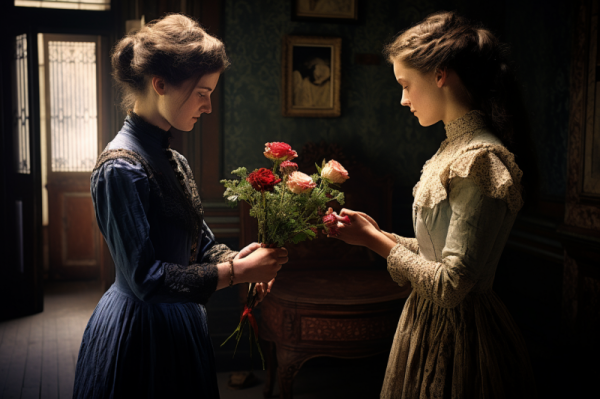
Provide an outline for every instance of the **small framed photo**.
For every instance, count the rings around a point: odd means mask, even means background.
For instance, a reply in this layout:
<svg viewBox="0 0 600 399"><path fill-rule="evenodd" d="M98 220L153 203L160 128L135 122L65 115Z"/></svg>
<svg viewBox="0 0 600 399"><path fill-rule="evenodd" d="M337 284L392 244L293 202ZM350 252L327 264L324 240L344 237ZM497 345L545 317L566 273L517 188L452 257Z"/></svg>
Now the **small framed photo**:
<svg viewBox="0 0 600 399"><path fill-rule="evenodd" d="M341 115L340 93L341 71L341 38L300 36L285 36L283 44L282 59L282 112L285 117L337 117Z"/></svg>
<svg viewBox="0 0 600 399"><path fill-rule="evenodd" d="M292 0L292 20L311 20L317 22L358 22L358 0Z"/></svg>

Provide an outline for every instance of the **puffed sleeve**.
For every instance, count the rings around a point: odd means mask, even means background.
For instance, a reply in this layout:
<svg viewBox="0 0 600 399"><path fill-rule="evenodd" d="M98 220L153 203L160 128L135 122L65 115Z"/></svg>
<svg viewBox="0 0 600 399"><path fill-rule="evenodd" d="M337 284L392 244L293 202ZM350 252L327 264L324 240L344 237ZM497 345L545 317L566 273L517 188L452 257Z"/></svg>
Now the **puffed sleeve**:
<svg viewBox="0 0 600 399"><path fill-rule="evenodd" d="M135 165L121 159L117 159L106 162L91 175L91 192L99 227L105 238L114 260L129 286L137 297L146 302L176 302L187 301L199 303L206 303L211 294L216 290L218 275L216 263L213 258L201 259L197 263L186 266L164 262L156 257L154 248L150 238L150 226L147 215L150 201L150 182L144 169L140 164ZM212 244L208 240L205 244L215 246L214 239ZM209 229L209 236L215 239Z"/></svg>
<svg viewBox="0 0 600 399"><path fill-rule="evenodd" d="M485 272L486 264L508 208L505 201L485 195L473 179L454 177L450 183L449 203L452 213L441 262L429 261L400 244L393 248L388 258L388 269L393 278L402 285L408 280L419 294L442 307L449 308L457 306L472 289L481 273Z"/></svg>

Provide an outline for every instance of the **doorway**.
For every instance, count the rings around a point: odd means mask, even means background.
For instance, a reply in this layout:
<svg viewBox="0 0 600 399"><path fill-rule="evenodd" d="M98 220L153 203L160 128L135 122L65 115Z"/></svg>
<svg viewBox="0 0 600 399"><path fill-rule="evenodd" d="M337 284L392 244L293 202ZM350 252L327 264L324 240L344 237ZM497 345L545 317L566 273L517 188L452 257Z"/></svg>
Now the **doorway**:
<svg viewBox="0 0 600 399"><path fill-rule="evenodd" d="M93 279L101 277L101 235L97 226L90 191L90 175L94 167L101 145L102 119L101 79L102 73L100 59L102 40L101 36L62 34L38 34L39 66L41 158L42 174L42 220L44 236L44 275L51 279Z"/></svg>

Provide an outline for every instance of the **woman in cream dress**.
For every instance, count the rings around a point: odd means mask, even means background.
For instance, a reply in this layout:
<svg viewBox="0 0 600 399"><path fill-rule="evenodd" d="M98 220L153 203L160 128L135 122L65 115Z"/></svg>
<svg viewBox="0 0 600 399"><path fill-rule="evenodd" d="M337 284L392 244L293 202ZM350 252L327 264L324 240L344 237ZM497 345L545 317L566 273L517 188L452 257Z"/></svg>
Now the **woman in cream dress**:
<svg viewBox="0 0 600 399"><path fill-rule="evenodd" d="M522 335L505 307L492 289L496 268L518 211L522 207L521 184L522 173L507 146L517 139L506 104L510 94L502 91L507 68L503 60L503 47L488 30L475 26L453 13L434 14L400 35L386 49L386 54L393 65L396 79L403 89L401 104L410 108L422 126L429 126L441 120L445 125L447 136L434 156L424 165L421 178L414 189L413 222L416 238L407 238L381 231L376 222L365 214L344 209L340 216L349 216L351 224L343 224L340 217L338 238L351 244L367 246L387 259L390 276L401 286L413 286L404 308L391 351L381 394L381 398L532 398L536 396L531 367Z"/></svg>

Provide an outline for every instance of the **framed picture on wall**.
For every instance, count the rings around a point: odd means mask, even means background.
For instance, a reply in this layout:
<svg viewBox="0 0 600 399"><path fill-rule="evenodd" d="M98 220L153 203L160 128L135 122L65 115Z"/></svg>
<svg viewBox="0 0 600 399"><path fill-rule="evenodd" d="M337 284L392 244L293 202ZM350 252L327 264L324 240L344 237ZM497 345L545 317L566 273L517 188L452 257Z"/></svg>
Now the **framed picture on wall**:
<svg viewBox="0 0 600 399"><path fill-rule="evenodd" d="M340 94L341 68L341 38L300 36L285 36L283 44L282 59L282 112L285 117L337 117L341 115Z"/></svg>
<svg viewBox="0 0 600 399"><path fill-rule="evenodd" d="M308 20L324 22L358 22L358 0L292 0L292 20Z"/></svg>

